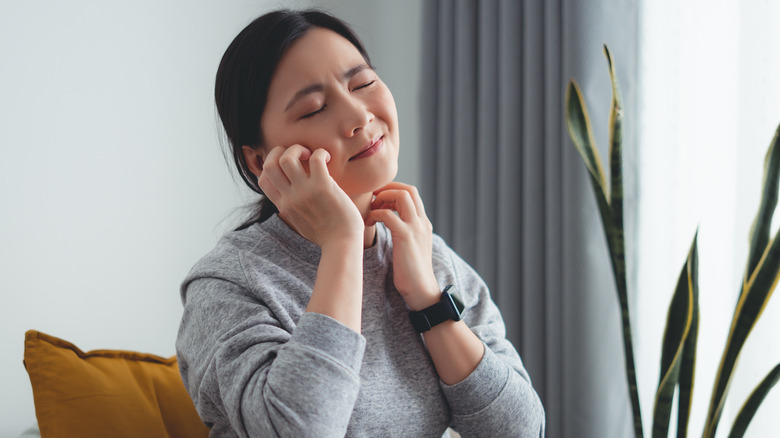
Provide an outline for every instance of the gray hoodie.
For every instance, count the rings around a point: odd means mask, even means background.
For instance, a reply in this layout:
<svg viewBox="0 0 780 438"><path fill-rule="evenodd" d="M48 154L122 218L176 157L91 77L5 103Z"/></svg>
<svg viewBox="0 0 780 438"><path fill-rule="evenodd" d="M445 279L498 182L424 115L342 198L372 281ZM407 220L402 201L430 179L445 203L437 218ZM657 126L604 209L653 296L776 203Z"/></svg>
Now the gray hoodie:
<svg viewBox="0 0 780 438"><path fill-rule="evenodd" d="M544 435L544 410L514 347L506 340L504 323L482 279L435 234L433 246L433 267L440 286L456 285L465 305L463 320L486 345L485 354L476 369L464 380L452 386L441 383L421 337L410 325L408 309L393 284L391 234L381 223L377 225L377 243L364 251L362 329L360 334L326 315L305 312L316 276L321 249L291 230L277 215L262 223L225 235L214 249L198 262L182 284L181 293L184 309L176 346L182 378L203 421L211 428L211 436L270 437L441 437L448 425L466 437L540 437Z"/></svg>

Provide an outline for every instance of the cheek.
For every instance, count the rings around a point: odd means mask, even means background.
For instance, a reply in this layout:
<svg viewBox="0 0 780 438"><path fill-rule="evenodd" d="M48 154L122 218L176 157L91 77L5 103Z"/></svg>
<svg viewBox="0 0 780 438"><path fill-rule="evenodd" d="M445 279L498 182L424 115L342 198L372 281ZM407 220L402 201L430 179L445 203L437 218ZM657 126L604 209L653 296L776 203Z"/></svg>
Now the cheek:
<svg viewBox="0 0 780 438"><path fill-rule="evenodd" d="M274 118L266 113L265 112L260 121L261 140L263 144L266 151L270 151L277 143L276 139L277 133L275 128L279 124L272 119Z"/></svg>
<svg viewBox="0 0 780 438"><path fill-rule="evenodd" d="M262 125L265 143L268 148L279 146L288 147L294 144L299 144L313 150L322 146L324 117L317 120L310 120L303 123L296 123L292 121L284 119L276 120L268 117Z"/></svg>
<svg viewBox="0 0 780 438"><path fill-rule="evenodd" d="M378 93L376 105L380 108L384 118L388 119L388 123L391 122L397 128L397 110L395 102L392 94L388 88L384 85L382 92Z"/></svg>

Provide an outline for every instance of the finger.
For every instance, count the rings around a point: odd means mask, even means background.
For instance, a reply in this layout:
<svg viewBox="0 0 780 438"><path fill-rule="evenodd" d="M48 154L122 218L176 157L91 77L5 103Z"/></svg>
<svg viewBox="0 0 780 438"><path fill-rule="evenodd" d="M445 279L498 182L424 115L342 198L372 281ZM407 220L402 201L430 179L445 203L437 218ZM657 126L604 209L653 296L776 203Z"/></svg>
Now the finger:
<svg viewBox="0 0 780 438"><path fill-rule="evenodd" d="M322 148L314 150L309 159L310 168L312 177L317 178L325 178L329 176L329 171L327 167L327 163L331 160L331 156L329 152Z"/></svg>
<svg viewBox="0 0 780 438"><path fill-rule="evenodd" d="M302 161L308 160L311 155L311 151L303 146L296 144L287 148L279 158L279 165L291 183L300 181L308 177L307 173L303 166Z"/></svg>
<svg viewBox="0 0 780 438"><path fill-rule="evenodd" d="M371 202L370 209L372 210L387 209L395 211L395 203L393 202L389 202L375 199Z"/></svg>
<svg viewBox="0 0 780 438"><path fill-rule="evenodd" d="M424 204L418 190L416 186L408 185L409 189L408 191L414 204L416 208L417 214L420 216L426 217Z"/></svg>
<svg viewBox="0 0 780 438"><path fill-rule="evenodd" d="M396 181L391 181L391 182L381 188L374 191L374 195L382 191L391 190L405 190L409 188L407 187L411 187L410 185L406 184Z"/></svg>
<svg viewBox="0 0 780 438"><path fill-rule="evenodd" d="M270 180L264 171L258 179L258 185L262 191L265 196L273 203L278 206L281 199L281 194L277 188L273 184Z"/></svg>
<svg viewBox="0 0 780 438"><path fill-rule="evenodd" d="M410 196L413 202L418 215L425 216L425 210L424 205L420 196L418 190L415 186L394 181L381 188L374 192L375 195L383 191L390 190L403 190L407 192Z"/></svg>
<svg viewBox="0 0 780 438"><path fill-rule="evenodd" d="M271 181L278 191L290 186L290 181L280 167L279 162L280 157L284 151L284 148L280 147L274 147L268 154L263 162L263 167L261 177L264 177Z"/></svg>
<svg viewBox="0 0 780 438"><path fill-rule="evenodd" d="M414 203L410 194L405 190L388 190L378 193L372 204L372 209L378 207L383 204L392 204L395 211L397 211L403 221L409 221L418 216Z"/></svg>
<svg viewBox="0 0 780 438"><path fill-rule="evenodd" d="M403 221L391 210L385 209L381 209L379 210L372 210L368 215L366 219L366 225L370 226L374 225L378 222L383 222L392 233L399 233L404 229L405 225Z"/></svg>

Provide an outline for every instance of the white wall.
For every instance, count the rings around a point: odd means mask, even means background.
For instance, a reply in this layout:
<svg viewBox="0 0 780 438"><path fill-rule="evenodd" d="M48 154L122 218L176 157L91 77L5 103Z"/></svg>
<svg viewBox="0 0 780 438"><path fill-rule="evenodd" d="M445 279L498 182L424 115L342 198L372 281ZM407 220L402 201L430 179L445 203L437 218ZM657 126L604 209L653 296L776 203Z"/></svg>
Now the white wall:
<svg viewBox="0 0 780 438"><path fill-rule="evenodd" d="M0 285L0 437L16 436L35 421L31 387L22 363L24 331L32 328L69 340L84 350L100 348L129 349L167 356L174 354L174 343L181 311L177 286L194 262L214 245L219 235L236 222L228 215L248 198L244 188L232 181L219 147L213 98L213 80L220 57L232 38L254 17L276 6L299 7L313 2L248 1L139 1L108 4L96 1L3 2L0 6ZM401 180L417 184L417 109L421 4L411 0L390 3L329 0L321 4L350 21L364 40L380 73L395 94L402 128Z"/></svg>

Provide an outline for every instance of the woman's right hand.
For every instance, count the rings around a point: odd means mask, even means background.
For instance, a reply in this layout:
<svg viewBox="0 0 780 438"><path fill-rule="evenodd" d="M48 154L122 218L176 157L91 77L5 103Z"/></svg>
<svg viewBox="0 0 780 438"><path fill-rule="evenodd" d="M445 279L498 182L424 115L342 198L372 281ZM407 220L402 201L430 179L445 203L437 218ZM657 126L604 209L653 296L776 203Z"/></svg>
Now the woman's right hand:
<svg viewBox="0 0 780 438"><path fill-rule="evenodd" d="M258 184L265 194L278 208L280 217L301 235L322 248L331 243L350 241L355 238L362 244L364 228L364 222L360 213L354 203L330 176L327 165L331 157L325 149L316 149L312 151L303 146L297 144L287 147L276 146L270 151L263 162L263 171L258 179Z"/></svg>

